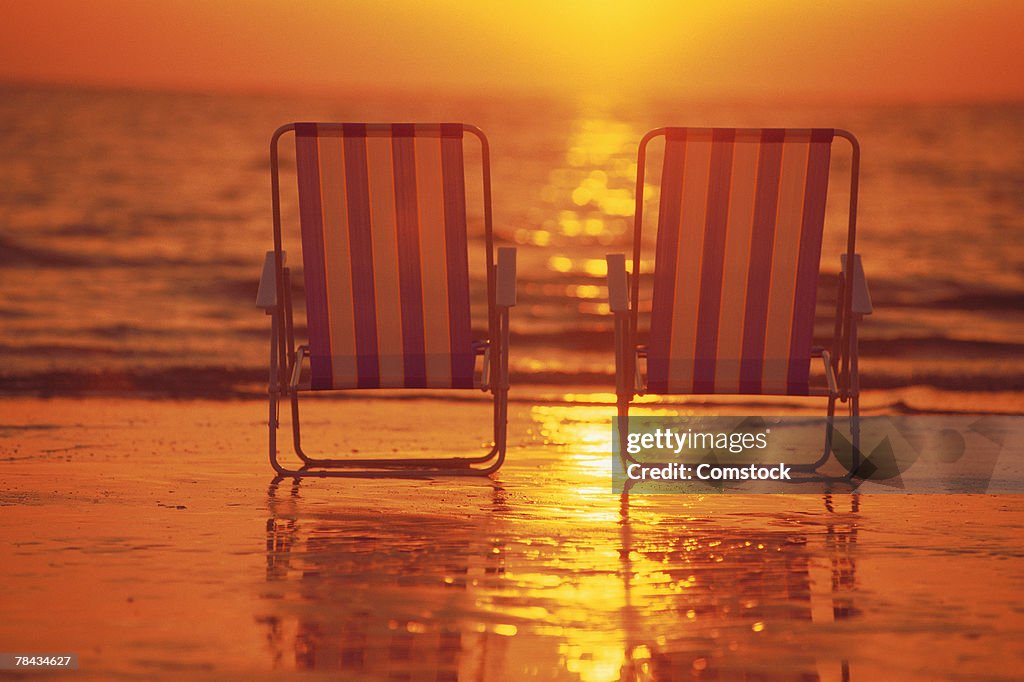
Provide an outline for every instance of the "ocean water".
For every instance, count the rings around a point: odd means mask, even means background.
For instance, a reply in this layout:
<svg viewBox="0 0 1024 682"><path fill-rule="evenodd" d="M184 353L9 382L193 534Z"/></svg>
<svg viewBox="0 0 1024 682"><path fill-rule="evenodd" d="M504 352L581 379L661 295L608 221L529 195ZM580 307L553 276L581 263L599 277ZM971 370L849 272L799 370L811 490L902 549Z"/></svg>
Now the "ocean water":
<svg viewBox="0 0 1024 682"><path fill-rule="evenodd" d="M263 388L268 320L253 304L263 253L272 246L268 160L269 135L282 123L299 120L368 121L456 120L478 125L489 135L492 151L495 230L499 242L519 246L519 304L513 314L512 381L556 393L567 385L604 393L612 387L611 325L603 280L603 255L629 249L637 143L646 130L663 125L843 127L857 134L863 148L858 240L877 310L860 332L865 403L877 410L1024 411L1024 136L1018 134L1024 103L840 107L654 101L621 106L587 102L432 95L234 96L5 86L0 89L0 393L9 394L123 394L226 397L258 394ZM825 334L841 245L850 155L837 144L823 253L819 334ZM468 170L477 173L472 143L467 142ZM286 219L295 201L286 177ZM289 261L300 261L293 229Z"/></svg>

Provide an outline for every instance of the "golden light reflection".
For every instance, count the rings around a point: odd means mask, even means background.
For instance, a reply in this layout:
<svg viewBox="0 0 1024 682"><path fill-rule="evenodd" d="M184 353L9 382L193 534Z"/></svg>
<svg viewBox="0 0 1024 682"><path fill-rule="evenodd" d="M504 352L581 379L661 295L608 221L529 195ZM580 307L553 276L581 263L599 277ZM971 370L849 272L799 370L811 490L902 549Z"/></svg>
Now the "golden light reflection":
<svg viewBox="0 0 1024 682"><path fill-rule="evenodd" d="M527 358L522 360L517 360L512 363L514 369L536 373L540 373L548 371L555 372L565 369L565 360L557 358L546 360ZM599 367L603 368L605 366L601 365Z"/></svg>
<svg viewBox="0 0 1024 682"><path fill-rule="evenodd" d="M543 229L529 230L520 228L513 233L513 237L517 244L530 244L542 247L549 245L551 240L551 233Z"/></svg>
<svg viewBox="0 0 1024 682"><path fill-rule="evenodd" d="M572 271L573 267L573 260L564 256L554 256L548 259L548 268L556 272L565 273Z"/></svg>
<svg viewBox="0 0 1024 682"><path fill-rule="evenodd" d="M645 408L637 414L652 416L675 416L689 414L694 414L694 410L680 405L673 407L664 407L665 400L664 396L648 395L633 397L632 404L653 404L661 407ZM616 394L608 392L592 392L590 393L565 393L560 397L563 402L577 404L605 404L614 405L616 401Z"/></svg>
<svg viewBox="0 0 1024 682"><path fill-rule="evenodd" d="M615 405L617 398L616 393L600 392L593 393L567 393L562 395L562 401L569 403L598 403Z"/></svg>
<svg viewBox="0 0 1024 682"><path fill-rule="evenodd" d="M592 651L587 658L568 658L566 667L568 671L578 674L583 682L608 682L619 679L624 659L624 655L620 648L614 649L605 649L597 652L599 658L594 658Z"/></svg>
<svg viewBox="0 0 1024 682"><path fill-rule="evenodd" d="M607 276L607 263L605 259L599 259L586 259L582 264L583 271L592 276L599 277L603 277Z"/></svg>
<svg viewBox="0 0 1024 682"><path fill-rule="evenodd" d="M550 171L548 184L541 190L541 198L554 207L557 217L543 222L542 229L572 241L584 237L587 242L603 245L616 244L631 228L631 218L634 210L635 156L640 132L627 123L606 117L590 115L580 118L575 124L568 143L564 166Z"/></svg>
<svg viewBox="0 0 1024 682"><path fill-rule="evenodd" d="M610 470L610 461L607 456L611 453L611 412L607 407L599 406L590 407L575 405L534 405L530 411L531 419L535 422L537 431L547 442L569 452L574 459L572 466L580 466L579 471L593 475L607 476ZM592 457L599 453L601 457Z"/></svg>
<svg viewBox="0 0 1024 682"><path fill-rule="evenodd" d="M558 229L563 236L570 237L578 237L583 231L583 226L581 221L577 218L575 214L569 211L561 211L559 215L560 216L557 225Z"/></svg>
<svg viewBox="0 0 1024 682"><path fill-rule="evenodd" d="M599 316L606 316L611 313L610 306L607 302L592 303L580 303L579 306L580 312L583 314Z"/></svg>
<svg viewBox="0 0 1024 682"><path fill-rule="evenodd" d="M519 632L551 632L562 639L557 651L565 670L588 680L619 680L627 672L643 671L670 640L704 635L718 641L724 631L720 624L742 622L744 631L754 638L769 627L763 604L788 593L787 573L778 571L784 561L788 571L801 571L802 544L787 544L785 538L773 536L771 544L756 535L695 529L686 520L635 501L634 511L645 509L643 525L632 529L637 535L620 535L621 513L614 495L605 501L609 465L611 406L598 402L615 398L609 393L566 394L569 405L536 405L528 412L536 433L562 453L550 476L570 484L559 487L558 497L540 501L537 510L559 527L572 527L573 533L556 541L529 541L522 565L509 564L505 574L507 585L501 593L506 601L484 601L484 608L495 608L494 615L512 615L530 624L519 626ZM737 584L736 577L763 566L772 578L742 587L728 603L719 603L721 593L716 586ZM653 619L675 629L670 637L630 638L637 619ZM541 599L544 609L508 610L508 596ZM685 662L696 670L708 668L708 658L701 657ZM637 595L646 595L641 606ZM547 564L551 571L536 569ZM717 577L724 570L727 578Z"/></svg>
<svg viewBox="0 0 1024 682"><path fill-rule="evenodd" d="M606 231L606 223L601 218L587 218L583 224L583 233L589 236L600 236Z"/></svg>
<svg viewBox="0 0 1024 682"><path fill-rule="evenodd" d="M585 274L591 277L600 278L606 277L607 273L607 264L604 258L571 258L568 256L559 254L548 258L547 265L549 270L560 273L570 273Z"/></svg>
<svg viewBox="0 0 1024 682"><path fill-rule="evenodd" d="M578 258L574 259L562 254L548 258L548 268L556 272L585 274L591 277L604 278L607 274L607 264L605 258ZM641 262L641 270L648 271L653 268L653 261L644 258ZM626 265L627 272L632 273L632 260L627 258Z"/></svg>
<svg viewBox="0 0 1024 682"><path fill-rule="evenodd" d="M570 146L565 159L572 166L603 166L613 157L618 157L624 152L631 152L639 137L632 126L624 122L595 117L582 119L577 122Z"/></svg>
<svg viewBox="0 0 1024 682"><path fill-rule="evenodd" d="M527 632L561 638L556 652L566 670L592 682L608 682L619 679L626 656L622 636L617 627L619 615L625 602L624 585L614 569L619 564L619 553L611 547L595 551L579 551L575 545L567 544L560 551L574 553L577 570L559 576L551 573L528 570L520 571L511 566L504 574L503 598L499 602L487 597L479 601L478 607L496 616L506 618L510 616L529 626L500 624L488 628L496 634L510 636ZM519 599L540 596L550 607L532 607L518 608L507 603L510 594ZM530 567L542 565L546 555L536 555ZM610 627L594 628L583 624L593 624L595 617ZM596 520L599 525L606 521Z"/></svg>
<svg viewBox="0 0 1024 682"><path fill-rule="evenodd" d="M600 296L605 296L605 288L594 285L571 285L566 289L566 294L575 298L590 299L594 299Z"/></svg>

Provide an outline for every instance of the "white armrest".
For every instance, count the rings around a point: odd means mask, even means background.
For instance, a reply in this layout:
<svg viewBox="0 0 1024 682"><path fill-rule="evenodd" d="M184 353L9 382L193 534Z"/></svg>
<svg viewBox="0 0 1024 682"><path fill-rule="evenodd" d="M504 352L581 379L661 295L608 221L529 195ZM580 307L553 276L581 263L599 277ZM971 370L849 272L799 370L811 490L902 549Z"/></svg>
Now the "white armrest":
<svg viewBox="0 0 1024 682"><path fill-rule="evenodd" d="M516 305L517 292L516 287L516 249L512 247L500 247L497 251L496 282L496 305L503 307L512 307Z"/></svg>
<svg viewBox="0 0 1024 682"><path fill-rule="evenodd" d="M826 350L821 353L822 362L823 360L825 374L829 392L829 395L834 396L838 395L837 382L832 364L831 353Z"/></svg>
<svg viewBox="0 0 1024 682"><path fill-rule="evenodd" d="M307 346L300 346L296 354L290 386L293 390L299 387L301 376L303 360L309 356L309 351Z"/></svg>
<svg viewBox="0 0 1024 682"><path fill-rule="evenodd" d="M277 294L275 264L275 255L273 251L266 252L257 295L256 307L261 308L267 311L277 306ZM283 265L285 255L282 251L282 263Z"/></svg>
<svg viewBox="0 0 1024 682"><path fill-rule="evenodd" d="M629 307L628 298L628 282L625 267L625 256L621 254L607 254L606 258L607 264L607 278L610 310L614 313L623 312L628 312Z"/></svg>
<svg viewBox="0 0 1024 682"><path fill-rule="evenodd" d="M859 254L854 254L854 264L852 278L847 276L847 281L851 282L852 290L852 312L863 315L867 315L873 313L873 307L866 279ZM846 255L845 254L840 257L844 274L848 272Z"/></svg>

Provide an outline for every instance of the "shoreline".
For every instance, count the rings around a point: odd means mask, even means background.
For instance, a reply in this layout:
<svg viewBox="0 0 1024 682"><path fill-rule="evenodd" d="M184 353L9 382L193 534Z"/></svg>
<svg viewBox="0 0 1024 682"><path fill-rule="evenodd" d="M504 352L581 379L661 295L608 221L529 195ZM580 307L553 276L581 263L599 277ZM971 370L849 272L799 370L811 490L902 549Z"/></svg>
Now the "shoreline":
<svg viewBox="0 0 1024 682"><path fill-rule="evenodd" d="M896 389L862 391L861 412L866 415L986 415L1024 415L1024 391L993 391L945 390L927 386L907 386ZM250 401L261 402L266 399L265 388L257 384L243 391L206 392L200 387L173 389L140 390L129 384L99 381L84 383L76 388L50 389L40 387L35 390L0 383L0 402L35 400L184 402L201 401L237 403ZM641 407L660 405L666 408L705 411L710 414L721 412L757 415L800 413L814 414L823 413L823 399L818 397L731 395L636 396L633 404ZM616 398L610 387L585 384L517 384L513 381L509 397L510 404L523 405L539 403L557 405L577 405L583 407L614 406ZM481 391L393 390L382 389L327 392L303 394L302 401L359 402L434 400L456 403L475 403L487 398Z"/></svg>

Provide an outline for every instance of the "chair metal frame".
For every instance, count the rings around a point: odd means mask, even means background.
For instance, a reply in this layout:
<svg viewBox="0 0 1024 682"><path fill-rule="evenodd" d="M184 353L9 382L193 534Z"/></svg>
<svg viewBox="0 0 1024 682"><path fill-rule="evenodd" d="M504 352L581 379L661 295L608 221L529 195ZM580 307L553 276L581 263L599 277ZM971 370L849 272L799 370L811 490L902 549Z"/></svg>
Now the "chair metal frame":
<svg viewBox="0 0 1024 682"><path fill-rule="evenodd" d="M859 254L855 250L860 161L860 145L855 136L847 130L835 129L834 136L847 140L851 146L850 193L846 251L841 256L834 329L830 348L812 347L811 354L823 361L827 386L810 391L809 396L827 397L827 423L823 453L814 463L790 465L793 470L815 473L830 458L835 427L836 403L849 403L849 417L853 448L851 469L841 477L821 476L799 479L803 481L850 480L860 468L860 386L857 333L858 325L873 309ZM657 137L667 136L670 127L662 127L647 132L640 141L638 151L631 277L626 274L624 254L607 255L609 300L614 319L616 374L617 417L627 418L633 396L645 395L646 389L638 360L646 359L647 349L636 344L639 310L639 279L642 247L645 171L648 144ZM620 421L620 437L628 431ZM621 457L627 458L625 447L620 447ZM751 132L758 129L737 129L737 132Z"/></svg>
<svg viewBox="0 0 1024 682"><path fill-rule="evenodd" d="M299 395L311 389L300 382L303 361L308 355L308 346L295 346L295 333L292 309L290 269L286 265L286 253L283 248L280 191L279 142L286 133L294 132L296 124L290 123L277 128L270 141L270 161L274 250L266 253L256 304L271 318L269 385L269 460L278 477L421 478L439 475L463 475L486 476L498 470L503 464L507 449L509 309L516 304L516 250L508 247L498 248L496 260L493 234L489 143L483 132L475 126L462 124L463 132L476 136L481 146L488 316L488 340L474 342L474 350L483 360L478 388L493 397L493 446L485 455L458 457L423 458L374 457L354 458L313 457L304 452L300 434ZM287 468L278 460L277 431L280 425L280 403L290 401L294 452L302 462L299 468Z"/></svg>

